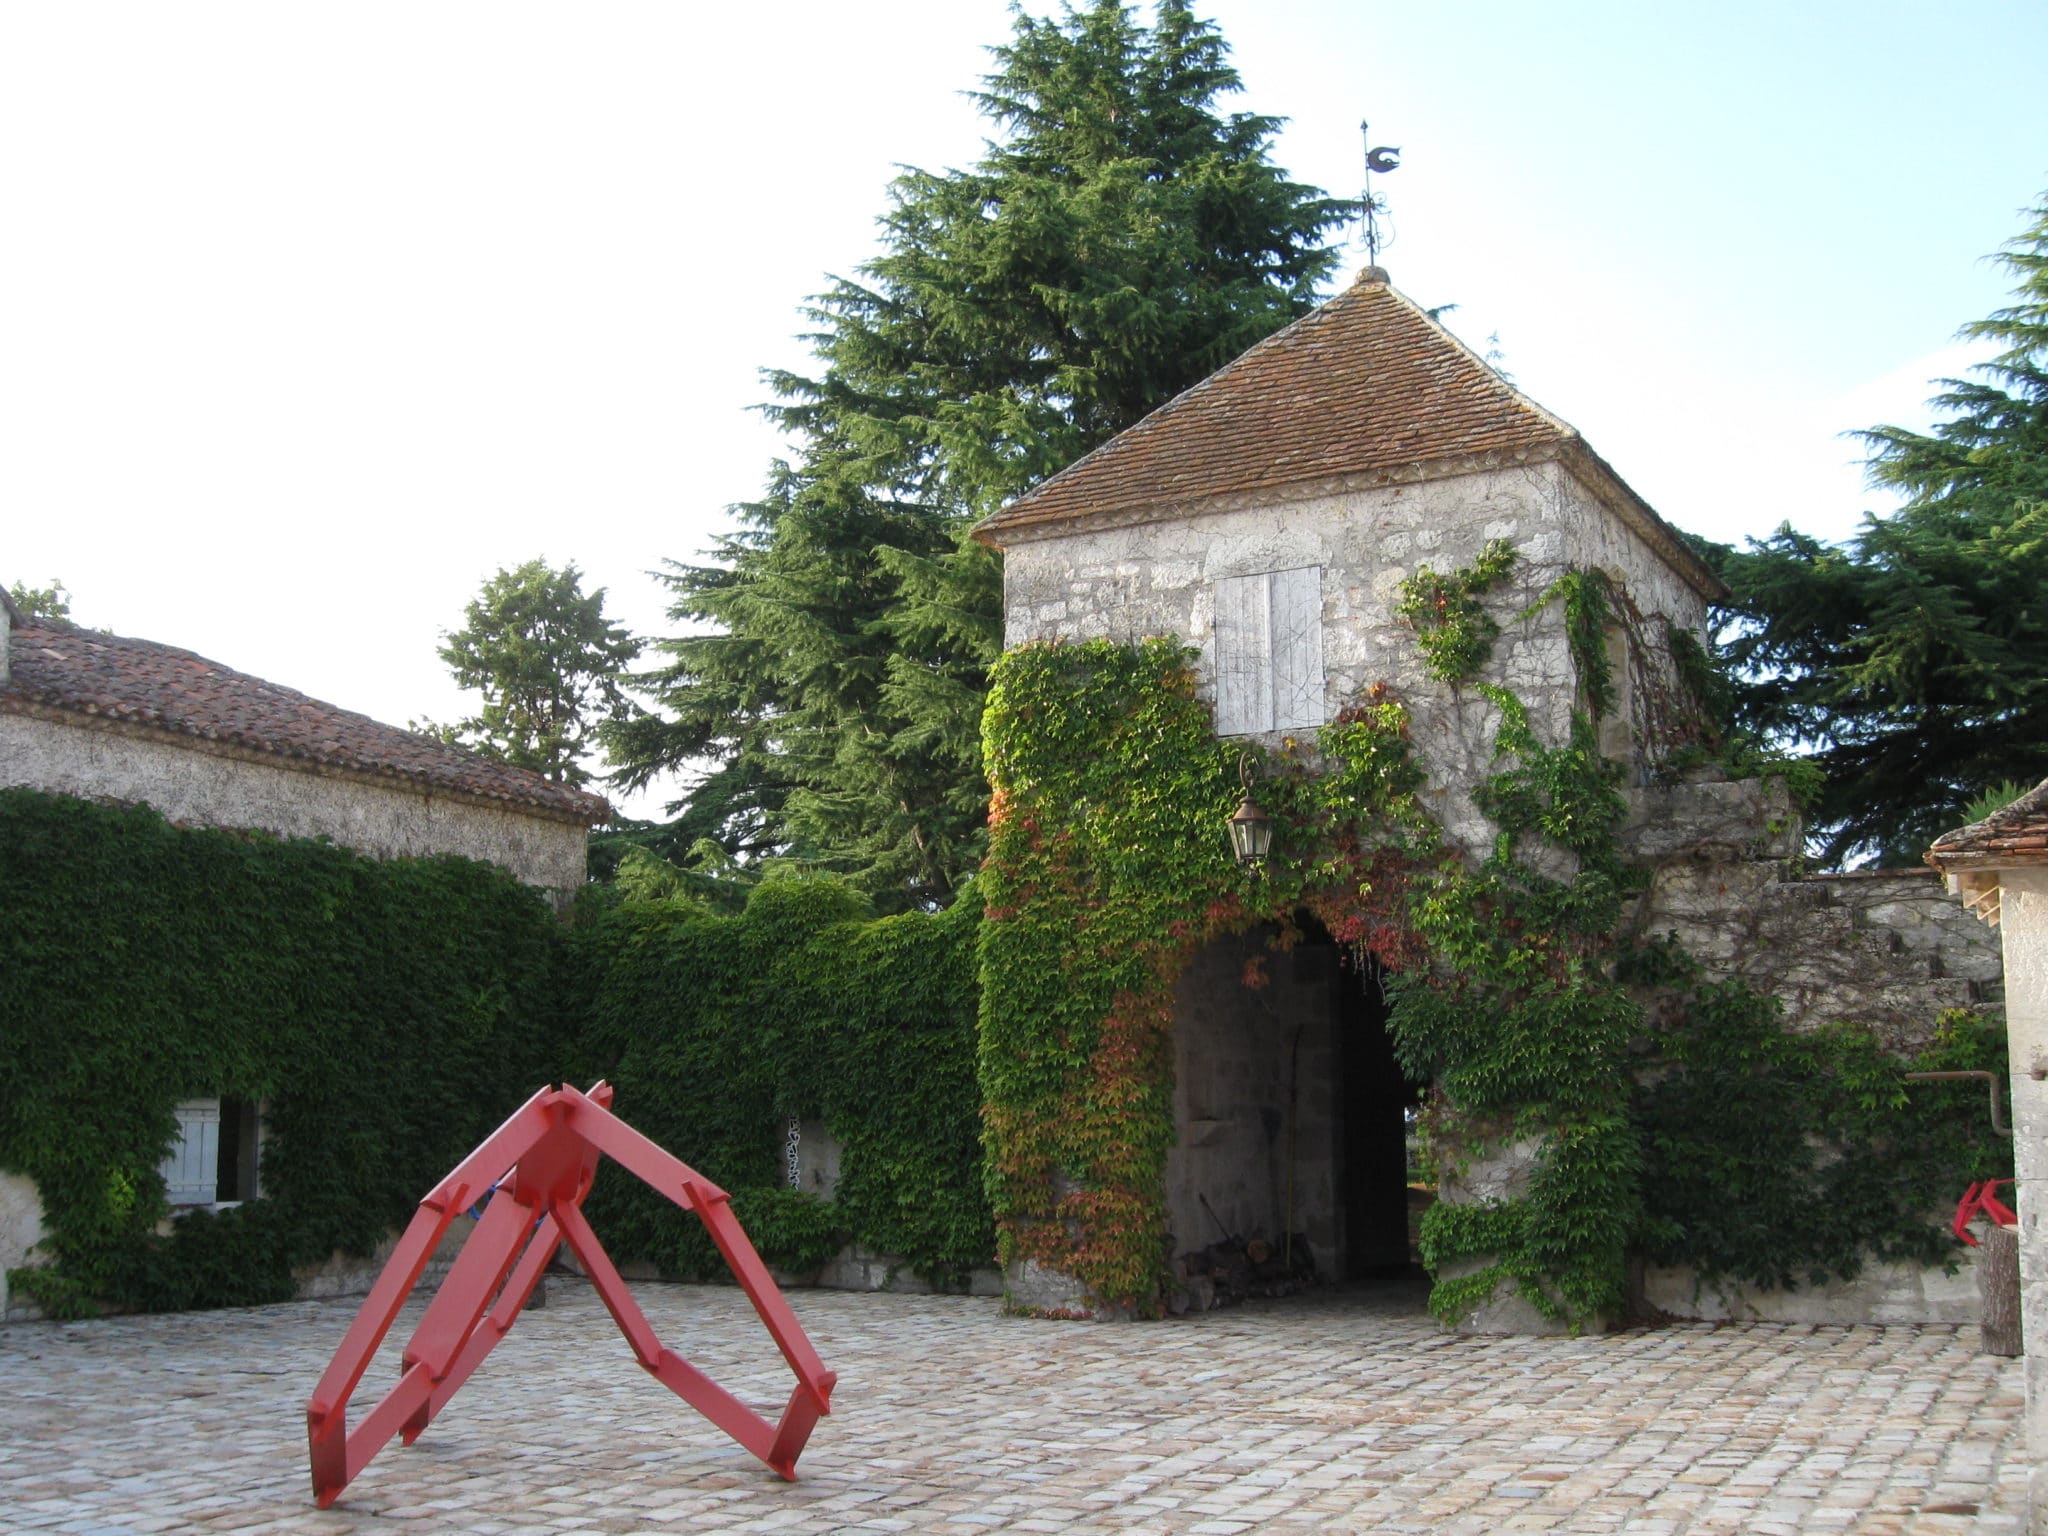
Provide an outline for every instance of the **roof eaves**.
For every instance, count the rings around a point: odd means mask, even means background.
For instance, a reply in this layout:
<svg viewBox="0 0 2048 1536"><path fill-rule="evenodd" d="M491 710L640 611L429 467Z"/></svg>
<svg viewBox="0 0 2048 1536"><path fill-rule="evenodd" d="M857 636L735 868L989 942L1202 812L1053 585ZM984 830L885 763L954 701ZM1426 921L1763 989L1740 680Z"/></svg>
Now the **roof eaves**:
<svg viewBox="0 0 2048 1536"><path fill-rule="evenodd" d="M1388 284L1389 294L1412 310L1442 341L1462 354L1508 402L1536 417L1556 435L1561 445L1559 453L1543 457L1561 457L1639 537L1644 539L1702 599L1710 603L1725 603L1732 595L1721 580L1691 548L1682 534L1666 521L1596 452L1574 426L1508 381L1490 363L1410 297Z"/></svg>
<svg viewBox="0 0 2048 1536"><path fill-rule="evenodd" d="M1314 479L1284 480L1217 494L1114 505L1096 510L1023 520L1002 531L1010 542L1027 542L1074 533L1084 533L1334 497L1396 485L1418 484L1557 461L1566 449L1562 443L1548 443L1426 460L1392 467Z"/></svg>
<svg viewBox="0 0 2048 1536"><path fill-rule="evenodd" d="M141 708L104 707L32 695L18 688L0 688L0 712L142 739L152 739L232 760L269 764L386 788L396 787L501 810L516 809L549 820L585 827L597 826L610 819L611 809L606 798L566 786L554 786L550 793L523 795L464 785L430 773L286 748L187 724Z"/></svg>
<svg viewBox="0 0 2048 1536"><path fill-rule="evenodd" d="M1982 820L1951 831L1938 838L1925 855L1925 861L1939 870L2002 865L2048 863L2048 780Z"/></svg>
<svg viewBox="0 0 2048 1536"><path fill-rule="evenodd" d="M1726 604L1733 594L1692 547L1683 533L1667 522L1582 438L1575 434L1563 457L1583 482L1708 604Z"/></svg>

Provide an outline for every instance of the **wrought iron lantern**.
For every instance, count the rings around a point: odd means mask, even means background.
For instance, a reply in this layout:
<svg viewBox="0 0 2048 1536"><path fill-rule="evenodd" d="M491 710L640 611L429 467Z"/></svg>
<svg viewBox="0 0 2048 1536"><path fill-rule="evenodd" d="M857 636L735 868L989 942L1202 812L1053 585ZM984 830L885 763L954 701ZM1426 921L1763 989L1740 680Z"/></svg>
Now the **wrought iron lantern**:
<svg viewBox="0 0 2048 1536"><path fill-rule="evenodd" d="M1252 789L1255 774L1251 755L1241 754L1239 769L1244 793L1241 803L1228 822L1234 856L1238 865L1251 870L1263 866L1270 852L1273 833L1273 820L1256 804Z"/></svg>

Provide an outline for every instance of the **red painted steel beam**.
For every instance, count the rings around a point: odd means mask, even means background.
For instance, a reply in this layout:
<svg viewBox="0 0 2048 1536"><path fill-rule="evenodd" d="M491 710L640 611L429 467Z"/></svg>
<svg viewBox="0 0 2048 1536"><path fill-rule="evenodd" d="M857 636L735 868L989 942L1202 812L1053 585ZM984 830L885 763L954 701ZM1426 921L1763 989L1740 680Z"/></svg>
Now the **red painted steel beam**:
<svg viewBox="0 0 2048 1536"><path fill-rule="evenodd" d="M660 1341L579 1208L563 1207L554 1212L565 1242L571 1248L639 1363L652 1370L662 1350Z"/></svg>
<svg viewBox="0 0 2048 1536"><path fill-rule="evenodd" d="M703 1201L724 1201L730 1198L724 1190L572 1087L562 1089L568 1121L578 1134L664 1196L687 1208L700 1210Z"/></svg>
<svg viewBox="0 0 2048 1536"><path fill-rule="evenodd" d="M435 1384L425 1415L426 1424L435 1419L492 1349L502 1340L527 1304L561 1242L554 1216L546 1217L532 1237L488 1315L473 1332L444 1377ZM410 1445L417 1439L419 1431L409 1432L404 1443Z"/></svg>

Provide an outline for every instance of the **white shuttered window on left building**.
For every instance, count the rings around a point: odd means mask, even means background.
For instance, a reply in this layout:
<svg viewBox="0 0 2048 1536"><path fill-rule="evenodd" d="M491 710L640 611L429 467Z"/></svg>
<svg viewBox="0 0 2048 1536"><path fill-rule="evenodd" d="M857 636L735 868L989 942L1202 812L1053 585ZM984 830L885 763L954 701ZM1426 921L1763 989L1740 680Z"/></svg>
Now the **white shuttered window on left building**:
<svg viewBox="0 0 2048 1536"><path fill-rule="evenodd" d="M1212 649L1216 696L1216 723L1219 734L1229 736L1317 726L1325 721L1320 567L1305 567L1220 579L1215 583Z"/></svg>

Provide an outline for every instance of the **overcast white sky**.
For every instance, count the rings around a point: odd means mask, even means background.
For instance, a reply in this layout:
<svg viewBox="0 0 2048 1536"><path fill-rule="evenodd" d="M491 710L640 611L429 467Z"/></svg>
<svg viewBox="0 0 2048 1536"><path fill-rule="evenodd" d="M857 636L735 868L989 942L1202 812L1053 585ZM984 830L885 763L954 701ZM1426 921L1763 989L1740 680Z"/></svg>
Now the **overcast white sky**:
<svg viewBox="0 0 2048 1536"><path fill-rule="evenodd" d="M0 8L0 581L66 582L80 621L179 645L387 721L464 712L434 648L490 572L536 556L578 563L636 633L665 633L658 561L695 556L760 484L777 440L753 414L761 367L803 363L801 301L868 256L892 167L970 162L986 128L963 97L1010 26L1003 0L796 0L749 8L650 3L67 3ZM1969 363L1953 332L2004 301L2008 280L1985 261L2048 186L2048 7L2026 0L1953 6L1849 0L1674 6L1591 0L1211 0L1248 87L1238 106L1291 117L1275 156L1300 179L1355 194L1363 116L1404 161L1380 186L1394 206L1393 281L1481 348L1493 334L1518 385L1573 425L1671 521L1721 539L1765 533L1782 521L1840 538L1873 506L1843 432L1882 421L1923 422L1930 380Z"/></svg>

